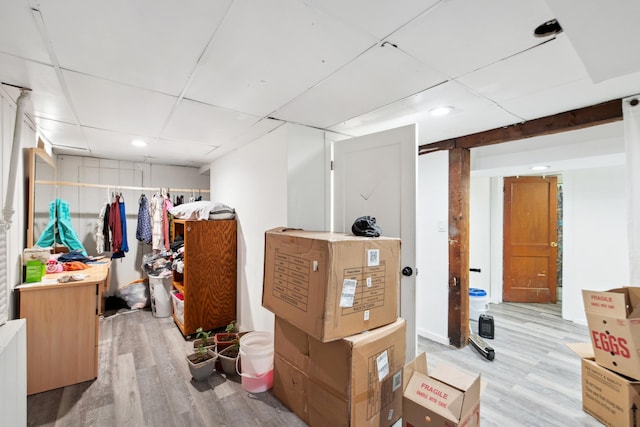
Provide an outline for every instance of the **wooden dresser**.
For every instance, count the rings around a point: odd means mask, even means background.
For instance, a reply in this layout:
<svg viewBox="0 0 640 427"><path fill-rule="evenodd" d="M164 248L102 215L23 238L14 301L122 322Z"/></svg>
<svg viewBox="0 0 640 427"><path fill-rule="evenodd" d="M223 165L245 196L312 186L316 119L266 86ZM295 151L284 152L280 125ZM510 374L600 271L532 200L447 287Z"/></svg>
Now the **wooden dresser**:
<svg viewBox="0 0 640 427"><path fill-rule="evenodd" d="M172 295L173 303L182 304L182 310L177 314L174 305L173 318L184 336L193 335L199 327L208 330L224 327L236 318L236 295L237 263L236 259L237 237L237 224L235 220L176 220L172 224L172 236L184 236L184 268L183 273L173 272L173 288L182 294L184 300L178 303Z"/></svg>
<svg viewBox="0 0 640 427"><path fill-rule="evenodd" d="M18 286L20 303L20 318L27 319L27 394L33 394L98 378L99 313L102 306L102 293L109 280L110 262L102 264L94 264L88 269L71 272L48 274L39 283L25 283ZM84 280L62 283L55 282L60 275L76 273L89 275Z"/></svg>

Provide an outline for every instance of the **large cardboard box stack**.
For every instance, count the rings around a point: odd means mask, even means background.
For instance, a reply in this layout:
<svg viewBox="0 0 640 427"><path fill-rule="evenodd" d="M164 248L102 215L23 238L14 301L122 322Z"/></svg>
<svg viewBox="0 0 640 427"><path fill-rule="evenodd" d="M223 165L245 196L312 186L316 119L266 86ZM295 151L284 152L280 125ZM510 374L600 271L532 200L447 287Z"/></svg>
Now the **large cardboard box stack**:
<svg viewBox="0 0 640 427"><path fill-rule="evenodd" d="M402 416L402 373L405 360L406 326L404 319L398 319L391 324L325 344L277 316L275 326L274 395L310 426L390 426Z"/></svg>
<svg viewBox="0 0 640 427"><path fill-rule="evenodd" d="M481 386L480 375L469 375L448 364L441 364L428 375L426 354L422 353L404 367L404 373L403 427L478 427L480 423L480 404Z"/></svg>
<svg viewBox="0 0 640 427"><path fill-rule="evenodd" d="M584 343L568 345L582 358L582 393L583 409L604 424L610 426L636 426L637 413L640 408L640 341L640 287L627 287L602 291L583 290L583 299L591 340L591 345Z"/></svg>
<svg viewBox="0 0 640 427"><path fill-rule="evenodd" d="M278 228L265 232L265 257L262 305L275 314L274 395L311 426L390 426L402 417L402 371L405 361L406 323L398 317L400 277L400 240L396 238L367 238L338 233L316 232Z"/></svg>
<svg viewBox="0 0 640 427"><path fill-rule="evenodd" d="M322 342L328 342L392 323L398 318L400 271L400 240L396 238L365 238L340 233L316 232L278 228L265 232L265 256L262 306Z"/></svg>

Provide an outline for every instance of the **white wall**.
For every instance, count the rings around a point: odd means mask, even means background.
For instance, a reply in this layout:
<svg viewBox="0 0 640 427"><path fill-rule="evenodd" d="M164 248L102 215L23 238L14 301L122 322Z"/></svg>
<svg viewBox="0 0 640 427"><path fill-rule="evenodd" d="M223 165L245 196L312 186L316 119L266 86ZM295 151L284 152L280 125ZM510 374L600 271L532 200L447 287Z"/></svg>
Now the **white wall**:
<svg viewBox="0 0 640 427"><path fill-rule="evenodd" d="M418 274L416 278L416 330L419 335L448 345L448 190L448 151L440 151L420 156L418 160L418 209L417 220L420 224L418 228L417 249L417 258Z"/></svg>
<svg viewBox="0 0 640 427"><path fill-rule="evenodd" d="M586 323L581 293L582 289L603 290L628 284L626 212L624 166L618 166L572 170L562 172L563 188L563 287L558 290L561 294L564 319L581 323ZM502 302L503 282L502 268L503 242L503 178L495 177L490 180L490 192L491 216L489 224L477 217L485 215L475 209L471 209L471 224L485 223L485 229L481 231L472 226L471 239L471 252L482 245L477 242L478 237L489 235L491 256L488 271L491 277L490 294L492 303ZM472 195L472 200L483 204L478 195ZM472 184L472 192L479 188Z"/></svg>
<svg viewBox="0 0 640 427"><path fill-rule="evenodd" d="M325 132L317 129L296 125L287 125L287 159L288 164L287 193L287 215L288 219L287 226L309 230L324 231L328 222L327 217L328 212L324 207L324 202L328 196L327 182L326 175L328 171L326 163L327 156L325 146Z"/></svg>
<svg viewBox="0 0 640 427"><path fill-rule="evenodd" d="M139 199L143 191L118 189L117 186L130 186L159 188L169 188L171 198L181 194L188 200L190 193L172 193L171 188L209 190L209 176L199 174L198 168L150 164L75 156L59 155L56 160L58 181L62 181L115 186L111 190L82 187L61 186L57 188L57 196L69 202L73 227L89 254L93 255L97 254L95 231L96 224L101 208L109 200L111 191L121 192L124 196L127 218L127 232L129 251L124 258L114 260L112 264L111 284L109 294L113 294L118 287L146 276L141 266L143 254L152 252L151 246L138 241L135 237L138 217ZM38 215L38 223L34 224L34 229L42 231L49 218ZM209 193L201 193L204 201L209 199ZM42 205L43 200L36 200L36 206ZM146 196L150 198L153 193L145 191ZM48 207L49 200L44 200L44 205Z"/></svg>
<svg viewBox="0 0 640 427"><path fill-rule="evenodd" d="M625 168L620 166L570 171L563 174L564 199L563 318L586 324L581 289L602 290L628 285L629 275L627 235Z"/></svg>
<svg viewBox="0 0 640 427"><path fill-rule="evenodd" d="M261 306L262 298L264 252L264 232L272 228L282 226L318 230L325 230L327 210L325 206L327 183L325 132L298 125L286 124L258 140L213 162L211 166L211 186L214 199L236 208L238 223L238 324L242 330L273 330L273 314Z"/></svg>
<svg viewBox="0 0 640 427"><path fill-rule="evenodd" d="M226 204L236 209L238 225L238 235L237 264L238 268L237 299L237 321L241 330L262 330L273 331L274 315L261 306L263 275L264 249L264 234L266 230L280 226L287 226L287 140L288 130L286 126L282 126L269 134L213 162L210 171L212 199Z"/></svg>
<svg viewBox="0 0 640 427"><path fill-rule="evenodd" d="M492 231L491 224L491 179L485 176L479 177L472 176L470 186L470 231L469 254L469 264L470 268L477 268L481 270L480 272L469 271L469 287L482 289L487 291L487 295L491 296L490 282L491 280L491 235Z"/></svg>

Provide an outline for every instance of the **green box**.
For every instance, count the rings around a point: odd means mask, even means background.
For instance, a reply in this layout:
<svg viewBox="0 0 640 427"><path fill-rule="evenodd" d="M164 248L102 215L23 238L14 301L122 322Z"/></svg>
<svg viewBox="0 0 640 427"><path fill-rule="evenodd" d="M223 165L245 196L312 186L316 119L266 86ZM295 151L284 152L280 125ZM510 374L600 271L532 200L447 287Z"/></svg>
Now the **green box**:
<svg viewBox="0 0 640 427"><path fill-rule="evenodd" d="M27 261L25 269L25 282L30 283L36 282L40 282L45 274L46 270L46 266L41 261L37 260L31 260Z"/></svg>

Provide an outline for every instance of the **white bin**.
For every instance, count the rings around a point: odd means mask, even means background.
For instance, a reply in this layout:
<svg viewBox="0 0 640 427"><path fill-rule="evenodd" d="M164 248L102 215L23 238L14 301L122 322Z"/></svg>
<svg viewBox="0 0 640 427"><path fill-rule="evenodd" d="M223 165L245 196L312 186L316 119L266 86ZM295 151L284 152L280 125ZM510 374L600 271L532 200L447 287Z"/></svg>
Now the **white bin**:
<svg viewBox="0 0 640 427"><path fill-rule="evenodd" d="M170 317L172 312L171 307L171 277L163 278L156 276L149 276L149 283L152 312L155 317Z"/></svg>
<svg viewBox="0 0 640 427"><path fill-rule="evenodd" d="M480 314L485 314L488 310L488 305L489 299L485 290L480 289L476 288L469 288L469 316L470 320L478 321Z"/></svg>

